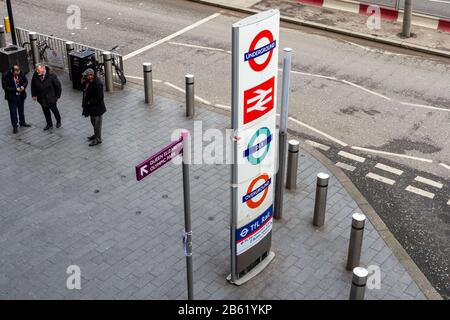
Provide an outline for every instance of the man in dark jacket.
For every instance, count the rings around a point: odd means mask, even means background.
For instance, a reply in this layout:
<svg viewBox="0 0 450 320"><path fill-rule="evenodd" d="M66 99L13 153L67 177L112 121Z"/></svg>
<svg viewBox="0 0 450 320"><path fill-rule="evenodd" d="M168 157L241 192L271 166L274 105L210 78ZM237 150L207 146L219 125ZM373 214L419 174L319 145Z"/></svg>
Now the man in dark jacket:
<svg viewBox="0 0 450 320"><path fill-rule="evenodd" d="M26 98L26 89L28 85L28 81L25 75L23 75L18 65L14 65L8 72L3 74L2 79L2 86L5 92L5 98L8 102L10 114L11 123L13 127L13 132L15 135L18 131L18 123L22 127L30 127L30 125L26 123L24 113L24 102Z"/></svg>
<svg viewBox="0 0 450 320"><path fill-rule="evenodd" d="M31 89L33 100L38 101L42 108L47 124L43 131L48 130L53 127L51 112L53 112L57 122L56 126L58 129L61 125L61 117L56 103L61 96L62 89L60 81L54 73L46 66L38 65L35 70L31 84Z"/></svg>
<svg viewBox="0 0 450 320"><path fill-rule="evenodd" d="M94 146L102 143L101 135L102 123L102 115L106 112L106 108L104 103L103 84L101 80L96 76L93 69L89 68L83 72L83 79L85 83L85 87L83 95L83 100L82 104L83 110L82 115L86 117L90 117L91 122L94 129L94 135L87 139L92 142L88 146Z"/></svg>

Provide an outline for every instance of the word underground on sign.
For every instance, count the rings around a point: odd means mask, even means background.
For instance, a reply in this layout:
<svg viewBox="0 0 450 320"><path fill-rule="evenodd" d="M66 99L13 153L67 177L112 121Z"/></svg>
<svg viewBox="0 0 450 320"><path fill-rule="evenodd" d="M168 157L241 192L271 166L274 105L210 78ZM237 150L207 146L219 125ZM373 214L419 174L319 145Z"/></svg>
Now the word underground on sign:
<svg viewBox="0 0 450 320"><path fill-rule="evenodd" d="M168 163L182 152L182 138L180 140L173 142L161 150L142 162L136 166L136 177L138 181L140 181Z"/></svg>

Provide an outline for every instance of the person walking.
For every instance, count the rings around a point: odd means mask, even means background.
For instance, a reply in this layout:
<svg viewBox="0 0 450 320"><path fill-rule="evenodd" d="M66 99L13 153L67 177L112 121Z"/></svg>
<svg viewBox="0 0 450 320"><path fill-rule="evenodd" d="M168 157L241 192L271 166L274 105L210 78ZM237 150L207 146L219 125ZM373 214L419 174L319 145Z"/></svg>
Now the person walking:
<svg viewBox="0 0 450 320"><path fill-rule="evenodd" d="M52 72L48 66L38 65L35 69L31 83L31 92L34 101L38 101L42 108L47 124L43 131L48 130L53 127L51 112L54 114L57 122L56 127L61 128L61 116L57 106L57 102L61 96L62 90L61 84L56 74Z"/></svg>
<svg viewBox="0 0 450 320"><path fill-rule="evenodd" d="M30 125L26 123L25 119L24 110L24 104L26 97L26 89L28 85L28 81L25 75L21 71L19 65L14 65L9 71L3 74L2 79L2 87L5 93L5 98L8 102L9 109L11 122L13 128L13 132L15 135L18 131L18 124L22 127L30 127Z"/></svg>
<svg viewBox="0 0 450 320"><path fill-rule="evenodd" d="M83 99L82 104L83 110L82 115L86 117L89 116L94 130L94 135L87 138L91 142L88 146L94 146L102 143L101 133L102 129L102 116L106 111L106 107L104 101L103 84L101 80L96 76L94 70L88 67L82 74L85 87L83 94Z"/></svg>

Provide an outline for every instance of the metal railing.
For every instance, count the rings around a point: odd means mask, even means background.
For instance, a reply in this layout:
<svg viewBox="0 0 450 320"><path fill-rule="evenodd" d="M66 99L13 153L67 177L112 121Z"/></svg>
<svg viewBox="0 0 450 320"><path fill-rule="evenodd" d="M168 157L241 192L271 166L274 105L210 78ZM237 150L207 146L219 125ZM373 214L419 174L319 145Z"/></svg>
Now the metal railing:
<svg viewBox="0 0 450 320"><path fill-rule="evenodd" d="M66 44L67 40L44 34L36 33L38 38L38 42L45 41L49 48L57 52L63 60L63 66L58 66L63 68L68 69L69 64L68 57L66 49ZM95 57L98 63L101 64L103 63L103 57L102 53L108 50L101 49L79 43L73 42L74 48L74 52L79 51L90 50L95 52ZM29 43L29 33L32 31L21 28L15 27L17 40L18 45L24 47L24 44ZM118 68L124 73L123 56L117 53L111 52L112 56L114 60L118 62L116 67ZM114 73L113 78L114 85L119 85L123 90L124 84L122 80L115 71Z"/></svg>

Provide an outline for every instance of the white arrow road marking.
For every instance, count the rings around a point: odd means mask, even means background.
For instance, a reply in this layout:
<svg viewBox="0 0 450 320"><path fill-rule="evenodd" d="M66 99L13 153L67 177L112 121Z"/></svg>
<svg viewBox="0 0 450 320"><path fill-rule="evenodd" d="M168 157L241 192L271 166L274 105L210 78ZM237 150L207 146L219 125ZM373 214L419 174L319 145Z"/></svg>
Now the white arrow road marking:
<svg viewBox="0 0 450 320"><path fill-rule="evenodd" d="M428 198L433 199L435 195L434 194L415 187L409 185L405 190L411 192Z"/></svg>
<svg viewBox="0 0 450 320"><path fill-rule="evenodd" d="M304 142L314 147L322 150L327 151L331 148L330 147L316 142L309 140L307 140Z"/></svg>
<svg viewBox="0 0 450 320"><path fill-rule="evenodd" d="M336 166L346 170L349 171L353 172L356 168L357 167L351 166L351 165L340 162L338 162L337 161Z"/></svg>
<svg viewBox="0 0 450 320"><path fill-rule="evenodd" d="M431 180L420 176L418 176L415 178L415 182L416 181L432 186L437 188L442 189L443 185L442 183Z"/></svg>
<svg viewBox="0 0 450 320"><path fill-rule="evenodd" d="M145 176L143 175L148 174L149 171L145 168L147 168L147 165L144 166L140 168L140 172L141 176Z"/></svg>
<svg viewBox="0 0 450 320"><path fill-rule="evenodd" d="M365 161L365 158L361 157L358 156L344 151L341 151L337 153L339 155L346 158L362 163Z"/></svg>
<svg viewBox="0 0 450 320"><path fill-rule="evenodd" d="M370 173L367 174L366 177L369 178L391 185L393 185L395 182L396 181L391 179L375 174L370 172Z"/></svg>
<svg viewBox="0 0 450 320"><path fill-rule="evenodd" d="M402 175L403 173L403 171L386 165L379 163L377 163L375 167L382 170L398 175Z"/></svg>

